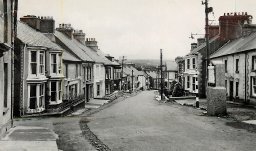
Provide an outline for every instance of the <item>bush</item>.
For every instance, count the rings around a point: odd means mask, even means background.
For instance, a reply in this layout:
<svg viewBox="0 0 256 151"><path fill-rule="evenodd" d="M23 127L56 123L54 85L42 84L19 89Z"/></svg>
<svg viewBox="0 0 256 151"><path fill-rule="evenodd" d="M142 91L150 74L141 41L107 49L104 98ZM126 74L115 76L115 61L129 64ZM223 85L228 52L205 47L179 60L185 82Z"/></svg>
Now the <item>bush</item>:
<svg viewBox="0 0 256 151"><path fill-rule="evenodd" d="M174 97L179 97L184 96L184 89L183 89L181 84L180 83L176 83L173 90L172 95Z"/></svg>

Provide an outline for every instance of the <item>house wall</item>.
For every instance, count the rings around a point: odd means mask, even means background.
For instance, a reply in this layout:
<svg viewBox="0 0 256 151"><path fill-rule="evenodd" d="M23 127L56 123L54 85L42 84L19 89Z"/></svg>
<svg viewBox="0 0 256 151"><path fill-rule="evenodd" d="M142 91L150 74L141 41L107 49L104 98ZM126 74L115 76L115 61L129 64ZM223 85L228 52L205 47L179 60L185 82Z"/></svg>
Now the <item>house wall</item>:
<svg viewBox="0 0 256 151"><path fill-rule="evenodd" d="M93 66L94 74L94 98L101 98L105 96L105 69L104 65L99 63L95 63ZM98 87L97 85L101 86L98 88L100 88L99 91L100 94L98 96L97 91L97 87Z"/></svg>
<svg viewBox="0 0 256 151"><path fill-rule="evenodd" d="M256 98L252 96L252 91L253 91L252 87L252 83L251 79L252 77L256 77L256 75L255 71L252 71L252 56L256 56L256 52L252 51L250 52L225 56L213 59L210 60L215 61L222 61L224 65L225 64L225 60L227 60L227 71L225 74L225 83L227 95L228 100L232 101L243 102L247 102L256 103ZM239 64L238 70L240 72L236 72L236 59L239 59ZM236 89L236 82L240 82L239 83L238 89ZM233 80L233 89L231 89L231 84ZM231 90L233 91L233 95L230 94Z"/></svg>
<svg viewBox="0 0 256 151"><path fill-rule="evenodd" d="M146 87L146 80L145 76L139 75L138 78L139 84L139 88L143 88L145 91Z"/></svg>
<svg viewBox="0 0 256 151"><path fill-rule="evenodd" d="M4 133L12 126L12 109L13 111L12 104L12 92L13 94L11 87L12 83L12 79L13 79L11 71L12 65L12 58L11 54L13 50L11 48L6 49L4 53L0 55L0 139ZM7 17L7 33L6 31L7 38L8 39L4 40L4 34L0 35L0 42L1 44L5 43L9 46L11 47L12 45L12 37L13 39L12 32L12 27L13 19L11 11L12 13L12 0L7 0L7 7L6 9L7 13L4 13L3 17L0 19L3 20ZM1 33L5 33L4 25L4 21L0 21L0 27ZM6 69L7 81L4 75L4 64L8 65ZM1 0L0 3L2 7L0 9L1 12L4 12L3 1ZM6 101L3 94L7 94ZM4 101L8 102L7 103L7 106L4 105ZM8 87L4 88L4 84L6 82L6 86Z"/></svg>
<svg viewBox="0 0 256 151"><path fill-rule="evenodd" d="M202 73L200 59L200 55L189 55L185 57L184 58L185 64L184 77L185 81L184 82L184 89L188 91L190 93L194 94L198 94L199 92L199 85L198 78L202 76L199 75L199 71L201 71ZM193 65L193 59L195 59L194 66ZM188 66L188 58L189 60L189 69ZM201 84L200 86L202 87L203 85Z"/></svg>

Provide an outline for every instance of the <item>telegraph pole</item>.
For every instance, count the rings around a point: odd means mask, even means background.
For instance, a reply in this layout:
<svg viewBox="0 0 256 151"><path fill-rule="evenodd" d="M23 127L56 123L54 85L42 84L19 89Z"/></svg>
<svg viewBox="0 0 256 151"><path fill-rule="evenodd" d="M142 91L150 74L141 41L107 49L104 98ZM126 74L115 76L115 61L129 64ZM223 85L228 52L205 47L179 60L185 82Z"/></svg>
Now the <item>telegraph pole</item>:
<svg viewBox="0 0 256 151"><path fill-rule="evenodd" d="M132 93L133 91L133 75L134 71L132 69Z"/></svg>
<svg viewBox="0 0 256 151"><path fill-rule="evenodd" d="M161 86L161 100L163 100L163 70L162 57L162 49L160 49L160 67L161 69L160 70L161 74L160 72L161 76L161 84L160 82Z"/></svg>
<svg viewBox="0 0 256 151"><path fill-rule="evenodd" d="M206 47L206 85L207 87L208 79L208 69L207 69L209 62L209 21L208 14L213 11L213 8L212 7L208 7L208 0L205 0L205 2L202 1L202 5L205 5L205 31Z"/></svg>
<svg viewBox="0 0 256 151"><path fill-rule="evenodd" d="M122 64L121 73L121 90L123 90L123 66L124 60L124 56L122 56L122 62L121 66Z"/></svg>

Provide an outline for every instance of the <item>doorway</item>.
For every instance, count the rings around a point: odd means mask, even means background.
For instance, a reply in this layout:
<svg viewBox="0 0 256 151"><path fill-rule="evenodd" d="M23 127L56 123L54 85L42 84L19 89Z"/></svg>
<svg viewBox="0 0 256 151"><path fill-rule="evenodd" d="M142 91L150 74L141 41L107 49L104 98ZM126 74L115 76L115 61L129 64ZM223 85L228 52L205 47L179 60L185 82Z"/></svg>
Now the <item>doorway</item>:
<svg viewBox="0 0 256 151"><path fill-rule="evenodd" d="M230 87L229 92L229 97L230 101L233 101L233 86L234 82L232 81L230 81L230 85L229 89Z"/></svg>

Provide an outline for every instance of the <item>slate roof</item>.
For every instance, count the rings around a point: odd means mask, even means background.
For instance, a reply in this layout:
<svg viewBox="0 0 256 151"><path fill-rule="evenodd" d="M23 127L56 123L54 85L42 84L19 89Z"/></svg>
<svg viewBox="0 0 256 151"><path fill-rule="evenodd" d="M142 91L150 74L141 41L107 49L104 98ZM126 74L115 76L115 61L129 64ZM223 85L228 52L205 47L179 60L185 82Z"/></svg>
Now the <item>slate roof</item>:
<svg viewBox="0 0 256 151"><path fill-rule="evenodd" d="M187 56L190 55L197 54L197 52L204 48L205 46L206 48L206 42L205 42L199 46L191 51L191 52L187 54ZM209 40L210 45L211 43L218 40L219 39L219 35L218 35L214 37Z"/></svg>
<svg viewBox="0 0 256 151"><path fill-rule="evenodd" d="M210 58L215 58L223 56L229 55L246 51L256 49L256 33L253 33L248 36L239 38L229 42L222 47L220 49L210 56Z"/></svg>
<svg viewBox="0 0 256 151"><path fill-rule="evenodd" d="M68 51L64 49L63 54L62 56L63 60L72 61L81 61L81 60L72 54L68 52Z"/></svg>
<svg viewBox="0 0 256 151"><path fill-rule="evenodd" d="M25 44L29 46L44 47L56 50L61 50L63 49L56 44L50 40L50 39L40 32L37 31L26 24L20 21L18 21L17 24L17 38L23 42Z"/></svg>
<svg viewBox="0 0 256 151"><path fill-rule="evenodd" d="M76 57L77 57L83 61L93 62L93 59L86 53L76 44L76 40L75 39L71 39L62 33L58 31L55 31L55 34L53 34L57 37L56 38L60 40L65 46L66 47L76 55ZM61 44L60 44L61 46L63 45ZM57 43L59 44L58 41Z"/></svg>
<svg viewBox="0 0 256 151"><path fill-rule="evenodd" d="M83 51L89 55L92 59L93 60L98 63L102 63L106 65L112 65L112 62L106 58L104 54L99 50L96 51L91 48L88 47L80 43L79 41L75 40L74 39L74 43L80 47Z"/></svg>
<svg viewBox="0 0 256 151"><path fill-rule="evenodd" d="M123 70L124 74L129 75L131 76L132 74L132 69L133 71L133 75L136 76L140 76L140 75L144 76L144 72L142 71L138 71L137 69L130 65L124 65Z"/></svg>

